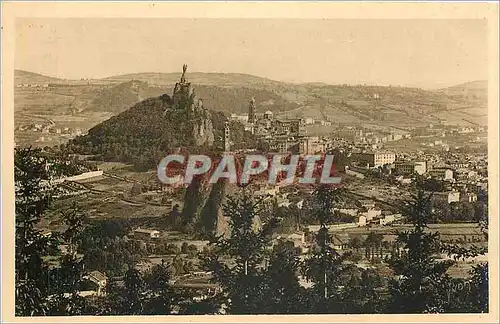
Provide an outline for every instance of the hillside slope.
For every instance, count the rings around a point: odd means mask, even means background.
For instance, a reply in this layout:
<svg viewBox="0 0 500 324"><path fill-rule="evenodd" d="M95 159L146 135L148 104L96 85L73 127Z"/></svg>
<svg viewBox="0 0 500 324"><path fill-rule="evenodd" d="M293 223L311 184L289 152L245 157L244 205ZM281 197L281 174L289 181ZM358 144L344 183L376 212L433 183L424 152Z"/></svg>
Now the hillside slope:
<svg viewBox="0 0 500 324"><path fill-rule="evenodd" d="M482 101L487 101L488 91L488 82L485 80L478 81L469 82L446 88L440 90L449 96L463 98L468 100L477 101L477 100Z"/></svg>
<svg viewBox="0 0 500 324"><path fill-rule="evenodd" d="M189 72L190 81L194 84L199 85L232 86L248 86L275 87L281 85L286 85L286 83L276 81L261 77L246 74L232 73L215 73ZM102 79L108 81L117 82L132 81L134 80L146 82L156 85L172 85L176 83L180 73L152 73L138 73L115 76Z"/></svg>
<svg viewBox="0 0 500 324"><path fill-rule="evenodd" d="M190 73L190 81L197 85L196 94L211 110L224 112L226 115L246 113L249 99L255 96L257 112L272 111L279 116L311 118L342 124L352 124L367 123L384 127L404 127L423 126L444 121L455 124L485 123L484 117L487 98L486 82L482 81L472 82L436 91L429 91L413 88L352 85L327 85L319 83L295 84L275 81L245 74L227 73ZM171 92L179 73L142 73L122 75L98 80L79 81L54 79L23 71L16 71L17 81L53 81L62 84L60 88L49 88L42 91L29 88L16 89L16 109L21 106L24 114L31 114L30 109L37 114L42 114L44 109L50 109L45 115L78 112L75 118L93 113L106 114L118 114L144 99ZM58 100L55 107L50 101L52 97ZM65 82L74 86L65 88Z"/></svg>
<svg viewBox="0 0 500 324"><path fill-rule="evenodd" d="M477 98L455 95L459 88L442 91L430 91L414 88L378 86L346 85L328 85L320 83L294 84L274 81L244 74L190 73L190 80L197 84L197 95L205 101L212 109L229 113L246 113L249 97L256 97L257 112L270 110L279 115L328 120L336 123L345 124L370 123L385 126L421 126L449 119L454 122L464 121L462 117L448 112L469 108L477 103ZM168 88L175 80L178 74L166 73L139 73L106 78L113 81L140 80L159 87ZM480 92L483 86L479 81L476 90Z"/></svg>
<svg viewBox="0 0 500 324"><path fill-rule="evenodd" d="M197 85L195 91L197 97L203 99L204 105L216 111L220 111L229 115L232 113L246 113L248 108L248 102L250 98L254 97L259 104L257 111L264 112L265 110L282 111L298 108L297 104L286 99L274 92L268 90L245 87L224 87L209 85ZM173 86L153 86L146 82L134 80L117 84L102 90L99 94L85 109L89 111L104 112L102 111L112 112L118 114L146 98L159 96L164 93L168 93L172 91Z"/></svg>
<svg viewBox="0 0 500 324"><path fill-rule="evenodd" d="M29 84L37 84L41 85L51 83L64 83L65 80L53 77L46 76L41 74L30 72L22 70L14 70L14 85Z"/></svg>

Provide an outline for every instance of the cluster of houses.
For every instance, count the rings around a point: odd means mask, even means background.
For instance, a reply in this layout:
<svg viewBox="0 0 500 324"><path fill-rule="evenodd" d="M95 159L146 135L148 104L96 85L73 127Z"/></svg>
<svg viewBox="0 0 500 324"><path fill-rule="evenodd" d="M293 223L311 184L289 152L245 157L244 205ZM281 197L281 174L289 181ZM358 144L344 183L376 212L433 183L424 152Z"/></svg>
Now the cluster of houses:
<svg viewBox="0 0 500 324"><path fill-rule="evenodd" d="M49 84L47 83L42 84L32 83L23 83L15 85L17 86L15 87L19 88L48 88L49 86Z"/></svg>
<svg viewBox="0 0 500 324"><path fill-rule="evenodd" d="M350 142L354 145L358 147L368 147L374 149L378 148L380 144L411 138L411 134L408 132L403 132L379 133L369 130L368 131L352 126L347 126L336 130L331 134L335 136L334 137L346 140Z"/></svg>
<svg viewBox="0 0 500 324"><path fill-rule="evenodd" d="M373 225L388 225L402 220L402 215L400 214L393 213L389 211L384 211L380 209L375 206L375 202L371 200L363 199L358 201L356 206L353 206L341 208L335 208L334 211L340 213L338 214L349 216L353 218L353 222L350 224L354 224L359 227Z"/></svg>
<svg viewBox="0 0 500 324"><path fill-rule="evenodd" d="M244 125L245 129L258 137L261 144L260 148L268 152L302 154L312 154L326 151L327 141L316 137L307 136L306 126L312 124L326 126L331 126L331 122L323 120L314 120L311 118L277 118L271 111L267 111L262 114L255 113L255 99L252 98L249 103L248 114L242 115L231 114L230 119L238 121Z"/></svg>
<svg viewBox="0 0 500 324"><path fill-rule="evenodd" d="M78 128L62 127L56 127L52 124L46 124L35 123L28 125L20 125L14 130L19 131L25 131L38 132L46 134L64 134L68 135L77 136L82 135L83 133L82 129Z"/></svg>
<svg viewBox="0 0 500 324"><path fill-rule="evenodd" d="M448 202L463 201L473 202L477 200L477 193L487 190L487 160L480 158L475 158L462 155L458 156L454 156L450 159L441 159L436 156L417 156L397 155L393 152L383 151L366 151L359 153L352 153L351 156L353 163L348 169L350 174L357 175L357 173L362 175L371 169L383 170L388 174L392 174L396 176L396 180L403 184L409 184L414 180L414 176L417 175L435 179L443 182L445 186L448 197L442 201L447 200ZM439 195L444 197L444 192Z"/></svg>

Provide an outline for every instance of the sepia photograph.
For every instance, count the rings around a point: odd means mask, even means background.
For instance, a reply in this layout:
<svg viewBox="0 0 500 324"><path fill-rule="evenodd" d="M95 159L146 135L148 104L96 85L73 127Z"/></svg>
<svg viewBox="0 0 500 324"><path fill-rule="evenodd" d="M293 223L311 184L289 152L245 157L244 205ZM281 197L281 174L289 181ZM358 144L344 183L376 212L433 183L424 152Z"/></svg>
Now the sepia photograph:
<svg viewBox="0 0 500 324"><path fill-rule="evenodd" d="M273 3L277 16L263 14L266 4L243 3L237 14L220 15L224 8L240 8L235 4L183 4L145 4L134 11L131 3L108 3L101 16L99 4L56 4L48 2L17 13L2 28L2 233L3 282L13 289L1 295L11 299L9 311L17 318L86 318L97 322L118 316L161 316L163 323L211 314L219 322L232 315L293 315L309 322L306 315L323 315L322 321L333 321L337 315L371 316L456 314L461 322L471 315L483 315L483 322L498 320L498 37L498 4L484 3L463 5L442 2L435 15L393 15L388 12L425 4L368 4L355 13L357 7L329 16L337 4L331 3L311 16L304 2L304 17L297 16L299 5ZM381 11L381 15L371 14L367 6Z"/></svg>

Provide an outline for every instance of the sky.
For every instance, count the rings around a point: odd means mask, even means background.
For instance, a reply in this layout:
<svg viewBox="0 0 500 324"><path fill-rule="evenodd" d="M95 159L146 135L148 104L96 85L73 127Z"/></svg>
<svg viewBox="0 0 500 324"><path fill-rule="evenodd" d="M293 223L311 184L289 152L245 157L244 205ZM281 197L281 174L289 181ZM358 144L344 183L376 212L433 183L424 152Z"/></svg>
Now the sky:
<svg viewBox="0 0 500 324"><path fill-rule="evenodd" d="M426 88L437 88L478 80L486 80L488 72L487 20L415 19L374 20L364 19L353 20L333 19L247 19L75 18L39 19L18 18L16 22L16 39L15 68L67 79L98 78L129 73L148 72L180 72L183 63L189 64L189 71L208 72L244 73L286 82L322 82L332 84L368 84L414 86Z"/></svg>

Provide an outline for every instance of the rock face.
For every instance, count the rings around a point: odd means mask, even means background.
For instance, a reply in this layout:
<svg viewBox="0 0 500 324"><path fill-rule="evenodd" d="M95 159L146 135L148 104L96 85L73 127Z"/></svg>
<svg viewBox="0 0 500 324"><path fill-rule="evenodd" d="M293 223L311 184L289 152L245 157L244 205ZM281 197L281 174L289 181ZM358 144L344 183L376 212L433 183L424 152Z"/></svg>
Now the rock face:
<svg viewBox="0 0 500 324"><path fill-rule="evenodd" d="M188 187L185 196L185 203L182 212L182 224L185 230L189 231L196 230L199 234L208 235L214 234L218 236L227 234L227 220L222 211L222 206L226 193L226 189L228 184L227 180L222 180L211 185L206 179L195 178Z"/></svg>
<svg viewBox="0 0 500 324"><path fill-rule="evenodd" d="M226 230L227 226L227 222L223 215L222 210L222 205L226 194L227 180L222 180L217 183L211 185L210 193L203 208L200 219L199 226L199 230L203 233L208 234L223 235Z"/></svg>
<svg viewBox="0 0 500 324"><path fill-rule="evenodd" d="M211 200L209 200L211 189L211 185L206 181L200 178L194 178L187 188L184 200L184 207L182 211L182 224L187 231L191 231L195 229L199 229L204 227L202 223L202 214L206 209L205 205ZM207 229L208 232L211 229Z"/></svg>
<svg viewBox="0 0 500 324"><path fill-rule="evenodd" d="M192 144L195 146L212 146L214 142L214 130L210 111L205 108L201 99L197 99L195 93L194 89L186 79L186 75L187 65L183 65L183 73L179 82L177 82L174 88L172 99L173 102L172 107L173 112L177 114L184 113L186 119L188 119L191 124L190 134L192 135Z"/></svg>
<svg viewBox="0 0 500 324"><path fill-rule="evenodd" d="M210 114L208 111L200 119L194 120L193 125L192 134L195 146L201 146L205 145L208 146L212 146L214 142L214 130Z"/></svg>

